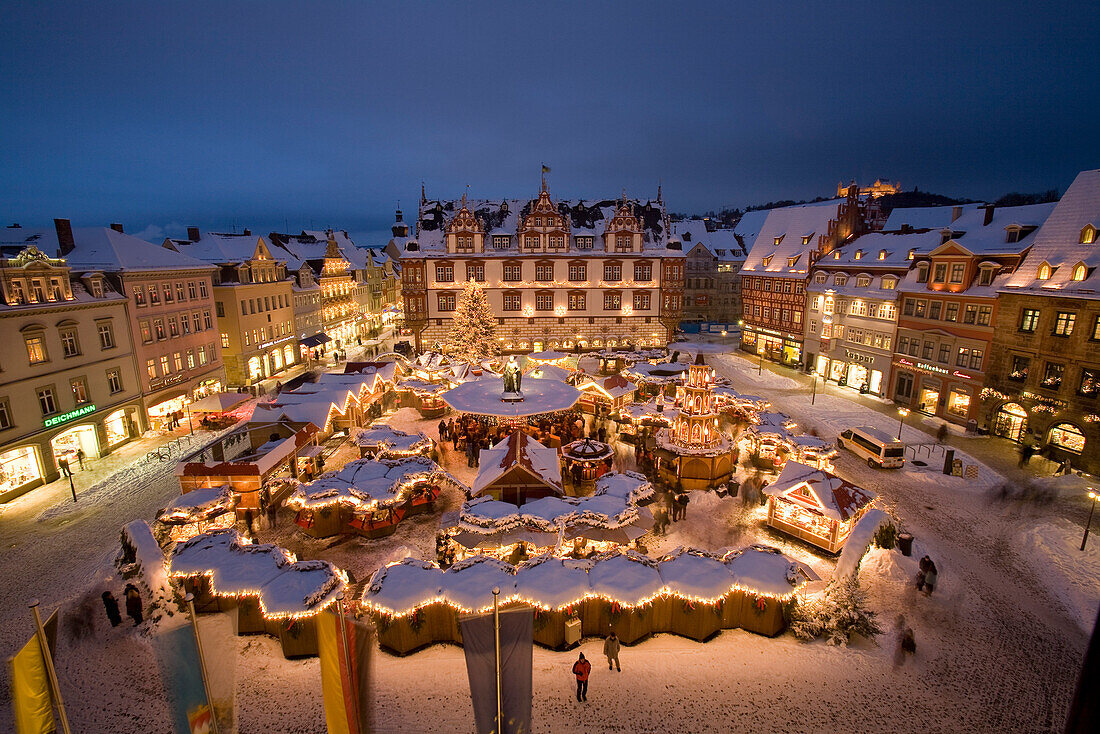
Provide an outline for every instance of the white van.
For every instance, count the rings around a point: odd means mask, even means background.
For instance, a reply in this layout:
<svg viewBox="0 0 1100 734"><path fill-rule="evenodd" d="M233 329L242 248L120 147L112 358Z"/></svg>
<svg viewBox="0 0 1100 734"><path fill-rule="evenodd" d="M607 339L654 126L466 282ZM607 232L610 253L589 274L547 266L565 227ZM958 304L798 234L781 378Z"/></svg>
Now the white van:
<svg viewBox="0 0 1100 734"><path fill-rule="evenodd" d="M844 430L837 439L837 448L845 448L866 459L868 466L875 468L900 468L904 463L905 444L897 440L890 434L872 427L863 426Z"/></svg>

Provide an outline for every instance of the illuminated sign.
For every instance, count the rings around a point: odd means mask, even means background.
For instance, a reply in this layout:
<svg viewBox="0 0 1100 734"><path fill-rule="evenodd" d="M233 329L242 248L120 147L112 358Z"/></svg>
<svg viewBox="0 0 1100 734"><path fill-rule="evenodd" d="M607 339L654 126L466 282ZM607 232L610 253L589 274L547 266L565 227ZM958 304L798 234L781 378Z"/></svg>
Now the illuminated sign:
<svg viewBox="0 0 1100 734"><path fill-rule="evenodd" d="M874 356L866 355L851 351L846 349L845 352L846 357L854 362L872 364L874 363Z"/></svg>
<svg viewBox="0 0 1100 734"><path fill-rule="evenodd" d="M48 418L44 420L44 426L48 428L65 423L85 415L95 412L97 407L93 404L88 404L75 409L66 413Z"/></svg>
<svg viewBox="0 0 1100 734"><path fill-rule="evenodd" d="M905 359L897 359L893 361L895 365L911 369L915 369L927 372L945 375L969 380L974 378L972 376L964 373L957 370L951 371L945 368L923 362L915 362Z"/></svg>

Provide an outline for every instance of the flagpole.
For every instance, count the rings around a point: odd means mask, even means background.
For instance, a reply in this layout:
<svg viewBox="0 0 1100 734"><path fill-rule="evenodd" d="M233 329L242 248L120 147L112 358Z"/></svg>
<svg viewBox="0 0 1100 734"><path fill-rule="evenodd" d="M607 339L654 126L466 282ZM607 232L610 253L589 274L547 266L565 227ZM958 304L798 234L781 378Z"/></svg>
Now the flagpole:
<svg viewBox="0 0 1100 734"><path fill-rule="evenodd" d="M218 734L219 730L216 712L211 695L206 663L201 639L197 625L197 620L194 605L194 595L188 591L184 599L188 607L199 659L200 669L207 701L211 714L211 724L213 734Z"/></svg>
<svg viewBox="0 0 1100 734"><path fill-rule="evenodd" d="M30 607L33 613L36 627L36 633L42 653L47 674L58 709L58 714L64 734L71 734L66 712L61 694L56 672L53 663L51 651L49 647L38 609L39 601L35 599L30 602ZM499 689L499 675L498 677L498 691Z"/></svg>
<svg viewBox="0 0 1100 734"><path fill-rule="evenodd" d="M499 610L499 597L500 591L499 587L494 587L492 590L494 601L494 626L495 648L496 696L496 704L497 710L496 717L497 723L496 730L496 734L503 734L502 721L502 681L500 635Z"/></svg>
<svg viewBox="0 0 1100 734"><path fill-rule="evenodd" d="M344 611L343 607L344 591L339 591L336 598L340 636L344 653L345 671L349 688L353 680L351 665L351 661L344 619ZM360 720L358 695L352 695L353 705L356 719L354 732L359 732L359 724ZM345 695L347 695L347 689L345 689Z"/></svg>

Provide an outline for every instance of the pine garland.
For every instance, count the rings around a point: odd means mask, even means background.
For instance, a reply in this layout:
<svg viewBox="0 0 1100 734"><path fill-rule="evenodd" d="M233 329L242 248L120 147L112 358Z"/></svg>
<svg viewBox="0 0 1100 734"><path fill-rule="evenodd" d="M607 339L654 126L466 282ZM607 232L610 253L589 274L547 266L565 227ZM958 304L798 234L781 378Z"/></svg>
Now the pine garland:
<svg viewBox="0 0 1100 734"><path fill-rule="evenodd" d="M492 308L483 289L476 281L471 280L466 283L458 301L452 324L444 349L447 354L457 356L470 360L479 360L498 355L501 351L496 332L497 322Z"/></svg>

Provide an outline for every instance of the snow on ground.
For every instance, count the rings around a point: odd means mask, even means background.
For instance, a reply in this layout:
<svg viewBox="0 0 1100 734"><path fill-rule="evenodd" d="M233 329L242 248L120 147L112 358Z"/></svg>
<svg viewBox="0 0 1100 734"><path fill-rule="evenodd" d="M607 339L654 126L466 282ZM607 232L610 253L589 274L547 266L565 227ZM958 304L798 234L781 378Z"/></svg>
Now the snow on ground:
<svg viewBox="0 0 1100 734"><path fill-rule="evenodd" d="M569 669L577 653L534 649L533 731L727 731L737 728L771 731L1059 731L1087 640L1081 622L1100 580L1100 551L1076 552L1072 523L1060 521L1064 500L1045 505L990 500L997 475L983 466L977 482L913 466L899 472L875 470L843 451L835 463L842 477L874 491L916 537L912 558L874 548L864 560L859 576L884 631L876 643L857 641L846 649L798 642L788 634L772 640L741 631L725 631L705 645L672 635L659 635L622 650L623 673L604 672L600 639L584 639L580 648L595 663L587 705L575 702ZM178 490L174 478L154 474L105 502L49 522L36 522L43 509L30 501L5 508L0 534L6 573L0 574L0 607L7 623L0 631L3 654L10 655L31 633L24 597L39 595L46 610L64 602L67 619L76 608L96 622L90 638L75 641L64 618L58 655L60 675L75 730L104 732L167 731L167 713L151 650L139 627L107 627L97 595L106 583L121 591L110 569L120 526L135 518L150 519ZM402 658L376 652L373 711L376 730L389 732L472 731L473 723L462 648L442 644ZM324 732L317 658L287 662L276 640L262 635L236 638L227 643L239 656L237 693L240 732ZM686 519L671 526L667 537L643 537L653 556L684 544L715 549L764 541L805 562L827 579L836 559L764 527L761 507L693 492ZM311 540L295 530L290 513L282 514L275 529L261 528L258 539L290 547L299 557L329 559L361 581L403 545L431 560L440 512L459 508L462 495L447 489L435 513L408 518L391 537L370 541L358 537ZM829 437L852 424L897 430L888 417L843 399L819 394L815 406L792 379L767 372L757 376L755 362L736 356L707 357L741 391L765 394L778 409ZM940 586L927 598L913 587L916 559L927 552L939 565ZM415 411L401 410L386 419L392 426L437 437L437 421L421 421ZM898 615L916 632L917 655L897 666ZM477 474L449 444L442 446L442 465L466 483ZM5 685L0 696L0 730L10 729L10 706ZM632 451L616 444L617 469L633 469ZM325 462L333 469L358 453L344 447Z"/></svg>

